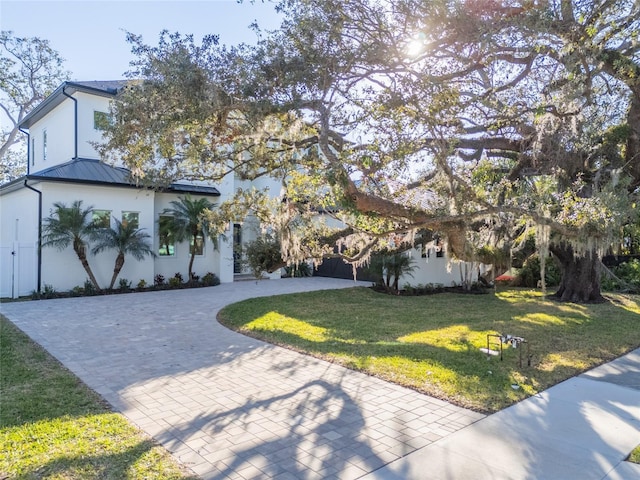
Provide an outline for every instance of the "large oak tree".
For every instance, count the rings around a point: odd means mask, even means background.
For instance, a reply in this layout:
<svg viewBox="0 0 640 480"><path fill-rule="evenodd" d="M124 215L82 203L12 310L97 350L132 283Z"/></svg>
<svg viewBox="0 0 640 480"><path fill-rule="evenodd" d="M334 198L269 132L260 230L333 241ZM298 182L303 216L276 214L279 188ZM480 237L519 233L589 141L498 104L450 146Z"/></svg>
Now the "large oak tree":
<svg viewBox="0 0 640 480"><path fill-rule="evenodd" d="M508 249L524 227L535 228L542 253L551 250L562 264L563 276L557 295L562 301L600 301L600 255L611 246L633 212L635 192L640 183L640 62L638 56L639 8L636 1L521 1L439 0L435 1L293 0L280 3L286 18L280 30L266 34L256 47L223 48L211 38L198 48L190 38L163 35L159 47L146 47L137 37L130 37L140 60L134 76L144 79L140 88L129 90L114 110L123 122L116 122L103 152L123 156L140 174L218 179L230 170L245 178L274 173L282 179L287 193L272 221L281 233L285 256L326 255L337 242L342 256L357 264L375 247L410 240L415 231L437 232L446 237L450 252L461 259L478 261L482 244ZM337 213L347 226L344 230L320 231L310 222L318 206Z"/></svg>

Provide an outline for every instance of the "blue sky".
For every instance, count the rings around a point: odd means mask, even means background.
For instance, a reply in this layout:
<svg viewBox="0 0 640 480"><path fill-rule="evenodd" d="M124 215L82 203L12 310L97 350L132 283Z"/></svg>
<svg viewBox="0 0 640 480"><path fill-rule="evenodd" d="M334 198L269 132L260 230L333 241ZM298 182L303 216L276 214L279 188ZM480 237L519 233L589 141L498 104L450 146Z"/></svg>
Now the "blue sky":
<svg viewBox="0 0 640 480"><path fill-rule="evenodd" d="M261 28L267 30L276 28L280 21L271 3L261 1L238 3L234 0L203 0L199 1L153 0L120 1L112 0L68 0L64 1L48 0L0 0L0 29L13 31L15 35L23 37L37 36L50 41L53 48L58 51L65 60L65 68L71 72L71 80L110 80L122 78L132 58L129 45L125 41L125 30L142 35L145 43L155 45L162 29L193 35L199 41L205 34L218 34L222 44L255 43L256 35L247 27L256 20Z"/></svg>

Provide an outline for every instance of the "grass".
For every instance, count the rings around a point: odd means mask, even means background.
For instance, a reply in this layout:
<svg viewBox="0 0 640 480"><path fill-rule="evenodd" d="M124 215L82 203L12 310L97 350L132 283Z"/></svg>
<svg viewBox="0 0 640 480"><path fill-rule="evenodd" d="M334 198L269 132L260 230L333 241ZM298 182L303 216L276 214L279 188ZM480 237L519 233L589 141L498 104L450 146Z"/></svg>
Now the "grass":
<svg viewBox="0 0 640 480"><path fill-rule="evenodd" d="M189 478L187 472L175 462L165 450L130 424L122 415L112 412L101 399L47 353L0 314L0 453L0 478L35 479L158 479L178 479Z"/></svg>
<svg viewBox="0 0 640 480"><path fill-rule="evenodd" d="M488 295L443 294L415 297L396 297L377 293L365 287L343 290L313 292L247 300L227 307L218 315L221 323L240 332L359 370L481 412L494 412L599 364L617 357L640 345L640 296L624 295L608 295L611 303L591 305L563 304L546 299L537 291L511 289ZM528 368L524 354L523 367L518 367L521 349L505 348L503 362L496 356L489 357L479 349L487 346L487 334L509 334L526 338L531 350L533 364Z"/></svg>

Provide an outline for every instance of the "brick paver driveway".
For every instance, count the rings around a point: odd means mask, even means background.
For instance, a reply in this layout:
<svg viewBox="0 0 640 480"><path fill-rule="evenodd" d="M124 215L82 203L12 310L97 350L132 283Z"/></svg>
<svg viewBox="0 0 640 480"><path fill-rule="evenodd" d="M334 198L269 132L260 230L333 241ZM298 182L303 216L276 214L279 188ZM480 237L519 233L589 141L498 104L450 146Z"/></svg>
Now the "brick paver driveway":
<svg viewBox="0 0 640 480"><path fill-rule="evenodd" d="M205 479L237 478L352 479L360 477L480 419L484 416L347 369L243 336L218 325L216 314L224 305L247 298L322 289L353 287L353 281L313 278L234 283L208 288L3 304L2 311L12 321L106 399L115 408L167 448L179 460Z"/></svg>

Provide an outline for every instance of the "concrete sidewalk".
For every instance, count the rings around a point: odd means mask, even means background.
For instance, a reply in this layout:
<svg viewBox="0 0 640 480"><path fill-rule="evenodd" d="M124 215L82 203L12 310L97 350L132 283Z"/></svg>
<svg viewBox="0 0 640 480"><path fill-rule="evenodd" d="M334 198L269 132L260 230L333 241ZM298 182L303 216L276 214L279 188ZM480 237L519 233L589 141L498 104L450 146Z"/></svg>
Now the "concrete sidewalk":
<svg viewBox="0 0 640 480"><path fill-rule="evenodd" d="M640 467L622 461L640 441L640 349L488 417L344 368L242 336L219 325L215 317L222 306L248 298L288 293L355 286L353 281L313 278L242 282L209 288L2 304L2 313L63 363L118 410L168 449L177 459L205 479L450 479L529 479L544 480L603 479L640 479Z"/></svg>
<svg viewBox="0 0 640 480"><path fill-rule="evenodd" d="M537 395L490 416L468 427L402 458L363 478L368 480L447 479L501 480L505 479L568 480L580 479L640 480L640 466L623 461L631 450L640 444L640 348L621 358L557 385Z"/></svg>

